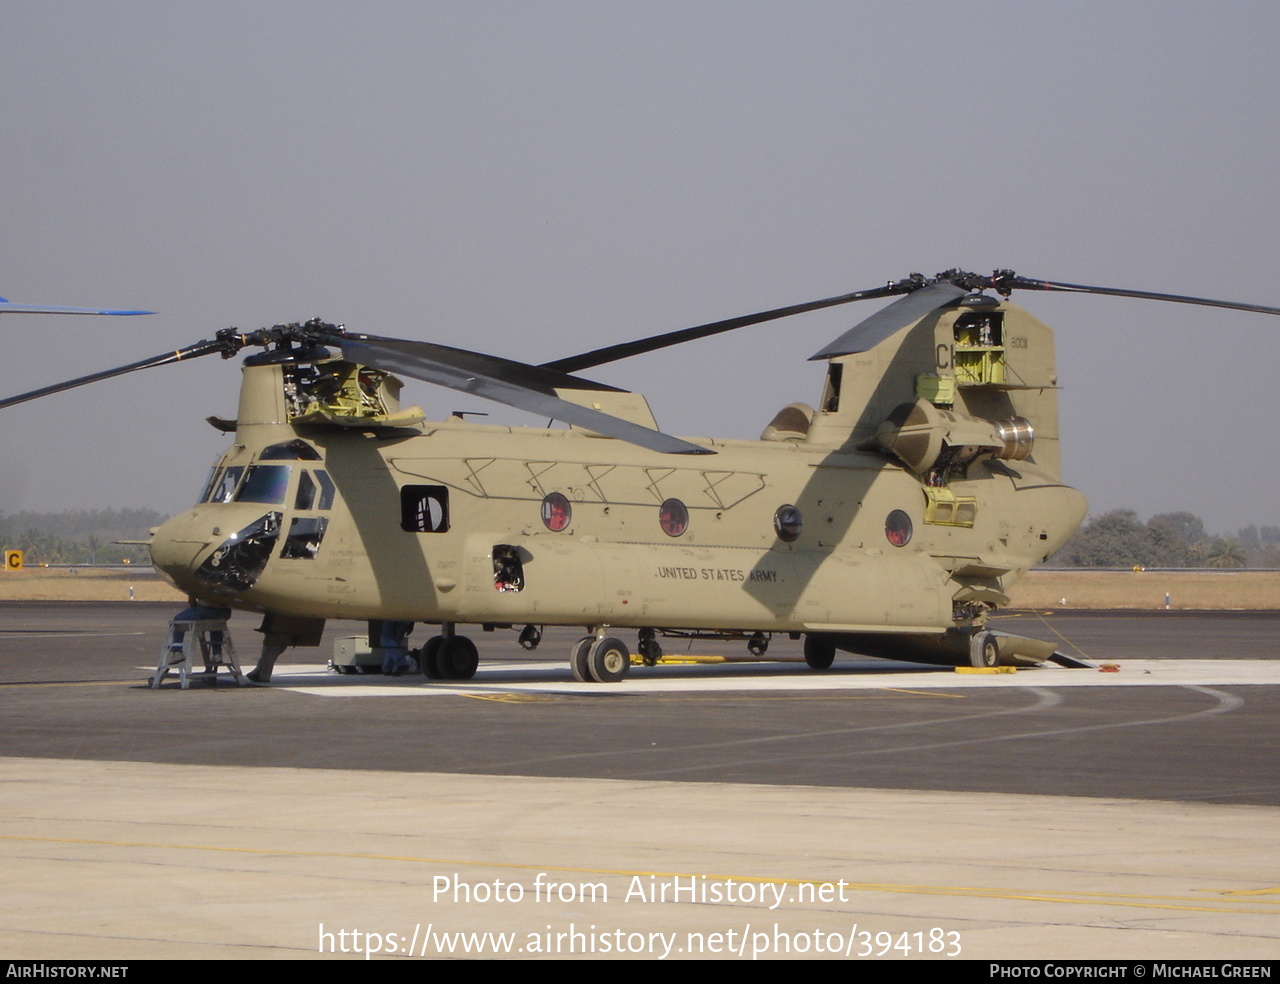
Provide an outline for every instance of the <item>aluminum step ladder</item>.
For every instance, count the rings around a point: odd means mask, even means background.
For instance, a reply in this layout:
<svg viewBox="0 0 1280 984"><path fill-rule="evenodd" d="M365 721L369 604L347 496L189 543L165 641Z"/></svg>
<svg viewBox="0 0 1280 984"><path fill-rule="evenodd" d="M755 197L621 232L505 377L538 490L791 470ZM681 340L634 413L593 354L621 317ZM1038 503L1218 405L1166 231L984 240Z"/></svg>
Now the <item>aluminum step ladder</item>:
<svg viewBox="0 0 1280 984"><path fill-rule="evenodd" d="M215 682L217 667L224 667L230 671L239 685L248 685L239 666L226 619L185 620L176 618L170 621L166 638L162 646L155 674L150 680L150 688L158 689L166 674L172 670L180 676L180 689L189 689L191 675L201 672L206 682ZM203 667L202 671L196 669L197 650Z"/></svg>

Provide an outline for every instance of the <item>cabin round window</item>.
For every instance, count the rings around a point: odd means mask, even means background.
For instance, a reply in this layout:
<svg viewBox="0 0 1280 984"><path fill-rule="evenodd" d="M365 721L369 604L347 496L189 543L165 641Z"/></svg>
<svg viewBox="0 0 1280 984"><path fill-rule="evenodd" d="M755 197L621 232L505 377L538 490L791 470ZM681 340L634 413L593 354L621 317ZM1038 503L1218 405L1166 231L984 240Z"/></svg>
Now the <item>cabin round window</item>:
<svg viewBox="0 0 1280 984"><path fill-rule="evenodd" d="M553 492L546 495L542 501L541 508L541 517L544 524L550 531L557 532L563 531L569 526L572 516L572 507L567 497L558 492Z"/></svg>
<svg viewBox="0 0 1280 984"><path fill-rule="evenodd" d="M895 546L900 547L905 546L911 539L913 531L913 525L910 517L905 511L898 509L892 511L887 517L885 525L885 533L889 542Z"/></svg>
<svg viewBox="0 0 1280 984"><path fill-rule="evenodd" d="M801 533L803 524L801 513L796 506L789 504L778 507L773 520L776 534L780 540L790 543L798 539Z"/></svg>
<svg viewBox="0 0 1280 984"><path fill-rule="evenodd" d="M659 514L659 522L662 529L668 536L675 537L681 536L687 529L689 517L687 508L681 500L673 498L662 503Z"/></svg>

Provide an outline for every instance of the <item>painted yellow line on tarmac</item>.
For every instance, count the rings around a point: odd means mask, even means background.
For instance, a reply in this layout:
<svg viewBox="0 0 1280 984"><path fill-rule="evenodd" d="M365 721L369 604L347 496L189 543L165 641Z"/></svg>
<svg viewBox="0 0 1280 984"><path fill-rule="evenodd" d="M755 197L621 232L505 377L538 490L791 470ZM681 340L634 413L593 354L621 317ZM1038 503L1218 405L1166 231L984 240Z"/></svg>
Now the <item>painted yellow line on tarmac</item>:
<svg viewBox="0 0 1280 984"><path fill-rule="evenodd" d="M692 665L730 662L728 658L721 656L699 655L689 655L678 657L672 657L664 656L657 661L656 665Z"/></svg>
<svg viewBox="0 0 1280 984"><path fill-rule="evenodd" d="M656 665L722 664L727 663L803 663L803 658L796 656L781 656L775 657L763 656L757 657L748 655L744 656L699 654L687 654L675 655L665 654L658 660ZM633 657L633 665L641 665L642 661L637 657Z"/></svg>
<svg viewBox="0 0 1280 984"><path fill-rule="evenodd" d="M694 883L734 881L746 883L797 886L823 886L833 884L827 880L775 878L745 875L578 867L508 862L478 861L369 853L286 850L197 844L178 844L14 835L0 835L0 841L145 849L185 850L263 856L381 861L581 874L634 878L689 879ZM843 889L855 892L930 895L1027 901L1074 905L1098 905L1147 909L1246 914L1279 915L1280 909L1245 909L1226 896L1219 905L1191 905L1179 903L1204 902L1198 898L1173 895L1138 895L1134 894L1014 891L986 887L837 882ZM1223 890L1224 896L1235 894L1250 896L1254 890Z"/></svg>
<svg viewBox="0 0 1280 984"><path fill-rule="evenodd" d="M1222 895L1247 896L1280 895L1280 887L1275 888L1271 888L1247 890L1223 890Z"/></svg>

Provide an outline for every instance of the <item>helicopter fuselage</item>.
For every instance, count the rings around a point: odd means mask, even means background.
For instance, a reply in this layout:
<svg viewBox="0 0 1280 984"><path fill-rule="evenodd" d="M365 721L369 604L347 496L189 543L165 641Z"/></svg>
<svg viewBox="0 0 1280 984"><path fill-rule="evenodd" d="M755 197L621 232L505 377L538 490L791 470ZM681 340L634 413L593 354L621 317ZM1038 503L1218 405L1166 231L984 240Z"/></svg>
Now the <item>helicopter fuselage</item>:
<svg viewBox="0 0 1280 984"><path fill-rule="evenodd" d="M1021 468L1017 480L1004 468L978 467L952 490L979 503L972 528L924 524L926 500L914 475L875 456L760 442L706 442L718 455L686 464L567 431L536 431L460 423L430 426L412 438L342 433L312 436L319 460L257 461L254 448L236 446L218 464L218 471L278 468L270 501L205 502L163 525L152 540L155 563L184 589L196 595L229 598L235 607L325 618L564 624L652 625L784 631L884 628L938 630L952 624L953 571L983 568L1002 586L1059 547L1076 527L1082 500L1077 492ZM202 565L228 538L270 516L277 534L263 569L244 588L200 574ZM318 496L298 509L300 485L322 486L322 471L335 490L323 509ZM779 534L779 511L789 508L796 539L788 544ZM886 526L894 512L906 513L912 532ZM306 523L305 542L287 550L294 525ZM686 521L670 518L676 502L686 507ZM495 561L507 561L513 576L505 580ZM425 498L427 521L413 519ZM528 454L536 433L542 454ZM1010 512L1026 512L1025 521L1010 522Z"/></svg>

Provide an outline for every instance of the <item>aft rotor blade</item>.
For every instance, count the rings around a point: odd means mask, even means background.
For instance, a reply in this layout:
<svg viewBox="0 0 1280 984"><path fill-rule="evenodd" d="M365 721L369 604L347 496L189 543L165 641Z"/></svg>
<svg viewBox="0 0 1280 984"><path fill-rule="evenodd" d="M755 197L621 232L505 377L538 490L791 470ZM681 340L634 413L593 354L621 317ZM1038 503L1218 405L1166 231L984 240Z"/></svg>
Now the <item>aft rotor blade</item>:
<svg viewBox="0 0 1280 984"><path fill-rule="evenodd" d="M1280 315L1280 307L1267 306L1172 294L1046 281L1017 276L1001 280L1000 287L1034 290L1085 293L1156 300L1221 308L1276 315Z"/></svg>
<svg viewBox="0 0 1280 984"><path fill-rule="evenodd" d="M220 342L202 341L186 348L174 351L148 359L48 386L0 401L0 410L19 404L81 386L137 371L160 366L218 352L224 351L224 347Z"/></svg>
<svg viewBox="0 0 1280 984"><path fill-rule="evenodd" d="M890 296L903 293L910 289L901 282L884 286L710 323L611 346L543 364L544 368L573 372L623 359L744 327L855 301Z"/></svg>
<svg viewBox="0 0 1280 984"><path fill-rule="evenodd" d="M335 336L327 342L338 346L349 361L408 376L569 423L658 452L673 454L713 454L711 450L599 411L562 400L550 392L556 384L550 380L564 378L562 373L434 344L392 340L361 339L353 336ZM532 385L519 381L520 374L526 374ZM579 380L573 388L583 388L583 381Z"/></svg>
<svg viewBox="0 0 1280 984"><path fill-rule="evenodd" d="M113 315L118 316L130 316L154 314L156 312L149 311L122 309L105 309L19 304L0 298L0 313L51 314Z"/></svg>
<svg viewBox="0 0 1280 984"><path fill-rule="evenodd" d="M950 304L968 292L964 289L946 281L938 281L910 293L857 324L816 354L810 357L810 361L825 359L866 351L936 309Z"/></svg>

